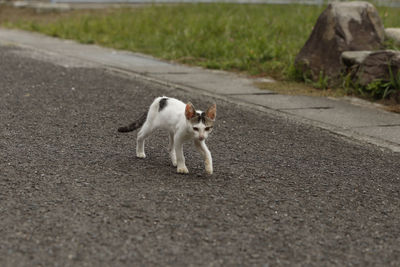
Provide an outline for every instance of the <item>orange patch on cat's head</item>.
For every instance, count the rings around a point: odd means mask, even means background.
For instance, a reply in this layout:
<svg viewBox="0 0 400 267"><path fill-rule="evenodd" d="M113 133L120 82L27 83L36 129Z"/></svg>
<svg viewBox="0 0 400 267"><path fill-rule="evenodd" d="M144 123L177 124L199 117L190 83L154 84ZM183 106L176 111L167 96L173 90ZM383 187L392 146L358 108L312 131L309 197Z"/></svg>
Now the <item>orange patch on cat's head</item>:
<svg viewBox="0 0 400 267"><path fill-rule="evenodd" d="M216 116L216 104L214 104L208 108L206 112L206 116L212 120L215 120Z"/></svg>
<svg viewBox="0 0 400 267"><path fill-rule="evenodd" d="M185 115L188 120L189 120L195 116L196 112L194 107L192 103L188 102L186 105L185 110Z"/></svg>

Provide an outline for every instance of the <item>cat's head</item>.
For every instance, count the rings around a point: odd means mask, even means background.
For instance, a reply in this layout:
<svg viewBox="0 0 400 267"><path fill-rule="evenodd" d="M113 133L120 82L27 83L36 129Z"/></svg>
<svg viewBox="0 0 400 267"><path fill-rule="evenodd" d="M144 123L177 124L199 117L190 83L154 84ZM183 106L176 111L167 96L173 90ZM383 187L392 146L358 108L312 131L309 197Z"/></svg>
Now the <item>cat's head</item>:
<svg viewBox="0 0 400 267"><path fill-rule="evenodd" d="M186 118L190 126L195 138L201 141L206 139L211 132L216 118L216 104L211 105L205 112L200 111L196 111L193 105L190 102L186 104L185 113Z"/></svg>

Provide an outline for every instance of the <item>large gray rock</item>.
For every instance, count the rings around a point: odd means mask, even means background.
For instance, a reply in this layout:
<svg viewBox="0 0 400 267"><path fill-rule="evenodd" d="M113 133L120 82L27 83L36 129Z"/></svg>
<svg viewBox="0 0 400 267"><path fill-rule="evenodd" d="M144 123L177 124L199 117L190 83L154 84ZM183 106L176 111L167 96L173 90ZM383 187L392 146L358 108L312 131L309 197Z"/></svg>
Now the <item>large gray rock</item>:
<svg viewBox="0 0 400 267"><path fill-rule="evenodd" d="M370 83L377 80L390 81L391 75L398 75L400 68L400 51L386 50L381 51L373 51L375 52L367 51L345 52L342 55L342 61L346 68L347 72L351 74L353 81L363 86L365 86Z"/></svg>
<svg viewBox="0 0 400 267"><path fill-rule="evenodd" d="M384 34L384 29L380 18L375 8L372 4L365 2L335 2L328 5L328 6L319 17L313 30L308 40L295 59L295 66L310 76L313 80L317 80L321 72L333 81L340 77L341 69L341 61L340 57L343 51L370 50L375 50L383 48Z"/></svg>

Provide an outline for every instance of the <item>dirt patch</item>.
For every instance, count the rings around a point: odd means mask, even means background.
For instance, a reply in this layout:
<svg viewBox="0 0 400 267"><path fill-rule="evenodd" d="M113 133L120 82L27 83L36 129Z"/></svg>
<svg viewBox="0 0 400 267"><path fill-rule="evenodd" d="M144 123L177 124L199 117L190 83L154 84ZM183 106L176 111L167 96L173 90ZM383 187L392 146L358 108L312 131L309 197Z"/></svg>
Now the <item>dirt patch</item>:
<svg viewBox="0 0 400 267"><path fill-rule="evenodd" d="M352 94L341 88L337 88L333 89L330 88L326 89L318 89L309 85L302 83L291 82L283 81L278 81L274 82L256 82L255 84L258 88L275 92L280 94L289 95L303 95L307 96L330 97L334 97L341 98L346 96L359 97L353 94ZM376 106L391 112L400 113L400 108L399 97L383 100L374 100L363 98L359 98L371 102L371 104L375 103L380 104Z"/></svg>
<svg viewBox="0 0 400 267"><path fill-rule="evenodd" d="M345 95L345 94L342 90L338 90L326 89L325 90L317 89L309 85L302 83L291 82L285 81L278 81L274 82L256 82L255 84L258 88L275 92L280 94L289 95L303 95L310 96L333 97L341 97Z"/></svg>

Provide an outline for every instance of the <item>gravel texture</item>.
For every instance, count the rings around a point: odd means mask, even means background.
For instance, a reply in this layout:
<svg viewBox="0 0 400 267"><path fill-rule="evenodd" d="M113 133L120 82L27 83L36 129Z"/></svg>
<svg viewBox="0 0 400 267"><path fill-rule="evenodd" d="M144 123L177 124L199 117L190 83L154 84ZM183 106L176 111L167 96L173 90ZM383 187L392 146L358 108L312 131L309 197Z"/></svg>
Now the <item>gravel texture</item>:
<svg viewBox="0 0 400 267"><path fill-rule="evenodd" d="M121 134L116 129L132 121L145 110L156 96L166 95L188 101L203 109L216 100L211 98L177 91L133 77L98 68L64 67L24 56L27 52L4 45L0 50L0 266L253 266L300 265L312 266L347 265L400 266L400 163L400 155L340 137L323 130L216 99L218 109L217 122L207 143L214 158L214 175L207 177L201 158L190 143L184 147L190 175L178 175L170 163L167 150L168 140L166 133L158 132L146 143L147 159L141 160L135 157L135 133Z"/></svg>

